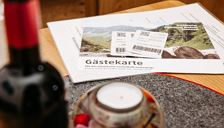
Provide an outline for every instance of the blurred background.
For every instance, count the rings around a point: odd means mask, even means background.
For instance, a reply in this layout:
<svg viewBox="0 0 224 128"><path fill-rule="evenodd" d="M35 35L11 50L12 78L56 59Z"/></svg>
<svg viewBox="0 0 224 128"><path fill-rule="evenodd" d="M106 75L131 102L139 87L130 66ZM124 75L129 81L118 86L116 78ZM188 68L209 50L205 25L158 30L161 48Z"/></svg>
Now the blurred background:
<svg viewBox="0 0 224 128"><path fill-rule="evenodd" d="M79 18L87 16L93 16L98 15L105 14L122 10L135 7L158 2L165 1L163 0L40 0L41 4L43 27L46 27L46 23L50 21L60 20L64 19ZM190 3L199 2L204 6L210 11L217 16L220 20L224 21L224 0L178 0L185 3Z"/></svg>
<svg viewBox="0 0 224 128"><path fill-rule="evenodd" d="M127 9L140 6L154 3L163 1L165 0L40 0L41 6L42 17L43 27L47 27L46 23L50 21L54 21L66 19L80 18L88 16L94 16L99 15L106 14ZM178 0L187 4L197 2L199 2L217 17L224 22L224 0ZM0 0L0 21L1 21L3 17L2 16L3 9L2 0ZM168 0L171 1L175 1L173 0Z"/></svg>
<svg viewBox="0 0 224 128"><path fill-rule="evenodd" d="M3 4L2 0L0 0L0 21L4 20L3 19Z"/></svg>

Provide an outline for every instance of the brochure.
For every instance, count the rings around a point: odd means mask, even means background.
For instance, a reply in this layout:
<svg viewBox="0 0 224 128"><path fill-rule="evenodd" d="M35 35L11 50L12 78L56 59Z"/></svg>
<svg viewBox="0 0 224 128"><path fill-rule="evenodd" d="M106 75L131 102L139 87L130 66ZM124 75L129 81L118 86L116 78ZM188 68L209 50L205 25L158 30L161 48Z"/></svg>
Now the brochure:
<svg viewBox="0 0 224 128"><path fill-rule="evenodd" d="M135 13L115 14L86 18L60 21L47 23L65 65L69 72L70 76L74 83L93 80L110 78L154 72L187 73L224 74L224 25L203 8L202 6L196 3L194 4L171 8L152 11L141 12Z"/></svg>

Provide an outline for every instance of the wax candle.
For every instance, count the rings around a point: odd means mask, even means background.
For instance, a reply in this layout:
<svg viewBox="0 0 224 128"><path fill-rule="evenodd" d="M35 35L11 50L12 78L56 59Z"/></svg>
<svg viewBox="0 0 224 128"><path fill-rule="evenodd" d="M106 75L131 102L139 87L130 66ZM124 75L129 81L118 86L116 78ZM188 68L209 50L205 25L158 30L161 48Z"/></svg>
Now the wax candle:
<svg viewBox="0 0 224 128"><path fill-rule="evenodd" d="M143 94L141 90L137 87L129 84L128 83L114 82L115 83L111 83L104 86L99 89L96 96L97 100L102 104L113 109L121 110L130 109L140 104L143 98Z"/></svg>

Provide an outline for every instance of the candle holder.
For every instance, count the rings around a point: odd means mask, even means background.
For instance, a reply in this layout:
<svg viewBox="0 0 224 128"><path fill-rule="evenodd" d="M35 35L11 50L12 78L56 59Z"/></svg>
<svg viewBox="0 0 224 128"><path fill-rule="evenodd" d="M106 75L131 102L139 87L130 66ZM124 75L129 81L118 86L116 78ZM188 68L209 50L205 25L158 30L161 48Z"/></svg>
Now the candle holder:
<svg viewBox="0 0 224 128"><path fill-rule="evenodd" d="M107 83L102 85L98 85L92 88L88 91L82 96L80 98L76 104L74 110L73 116L74 122L74 127L77 128L81 127L92 128L151 128L164 128L164 116L160 107L158 103L151 93L146 90L145 89L129 83L117 82L113 82L111 83Z"/></svg>

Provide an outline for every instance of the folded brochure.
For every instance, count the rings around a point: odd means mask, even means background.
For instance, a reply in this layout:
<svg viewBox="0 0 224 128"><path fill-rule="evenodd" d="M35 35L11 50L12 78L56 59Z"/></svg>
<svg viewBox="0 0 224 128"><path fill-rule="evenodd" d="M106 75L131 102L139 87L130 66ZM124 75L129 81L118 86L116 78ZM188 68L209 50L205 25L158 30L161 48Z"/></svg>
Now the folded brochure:
<svg viewBox="0 0 224 128"><path fill-rule="evenodd" d="M224 25L198 4L192 4L178 7L153 11L124 14L117 14L78 19L53 22L48 23L51 32L67 69L68 69L70 76L74 83L93 80L111 78L123 76L154 72L188 73L195 73L224 74L224 68L223 62L224 54Z"/></svg>

